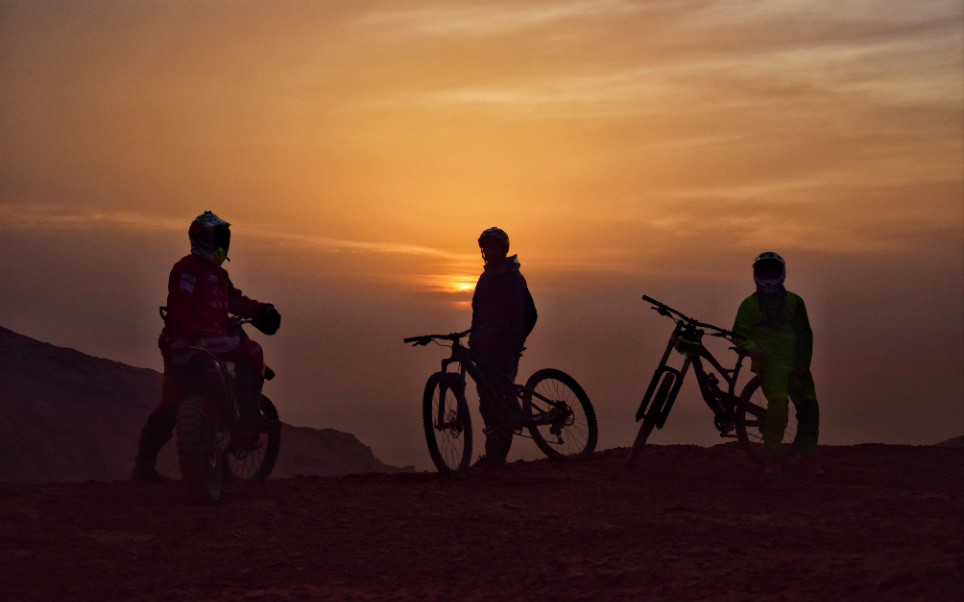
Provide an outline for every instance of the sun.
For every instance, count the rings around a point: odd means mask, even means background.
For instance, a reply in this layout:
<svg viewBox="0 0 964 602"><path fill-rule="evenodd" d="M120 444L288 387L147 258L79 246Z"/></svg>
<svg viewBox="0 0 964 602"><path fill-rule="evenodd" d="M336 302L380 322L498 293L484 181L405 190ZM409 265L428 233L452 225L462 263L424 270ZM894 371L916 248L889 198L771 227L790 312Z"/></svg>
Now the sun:
<svg viewBox="0 0 964 602"><path fill-rule="evenodd" d="M445 284L446 290L452 293L461 294L468 294L474 292L475 284L475 279L471 277L459 276L452 276L448 278Z"/></svg>

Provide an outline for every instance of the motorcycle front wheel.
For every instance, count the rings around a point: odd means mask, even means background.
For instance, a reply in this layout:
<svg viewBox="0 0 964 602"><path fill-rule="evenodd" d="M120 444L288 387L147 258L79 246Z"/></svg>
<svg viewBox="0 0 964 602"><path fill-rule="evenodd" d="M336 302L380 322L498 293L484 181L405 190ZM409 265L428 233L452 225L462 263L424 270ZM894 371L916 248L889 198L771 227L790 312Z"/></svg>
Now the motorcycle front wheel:
<svg viewBox="0 0 964 602"><path fill-rule="evenodd" d="M178 408L175 431L177 452L183 485L190 499L204 503L216 502L221 498L223 482L223 456L224 442L230 435L226 429L212 423L207 417L205 406L209 401L201 396L187 397Z"/></svg>
<svg viewBox="0 0 964 602"><path fill-rule="evenodd" d="M224 454L222 463L225 480L232 485L258 484L266 481L273 469L279 455L281 436L281 430L277 429L266 433L258 433L254 439L248 440L236 439ZM279 420L279 414L273 402L263 394L260 399L260 410L263 417L270 420Z"/></svg>

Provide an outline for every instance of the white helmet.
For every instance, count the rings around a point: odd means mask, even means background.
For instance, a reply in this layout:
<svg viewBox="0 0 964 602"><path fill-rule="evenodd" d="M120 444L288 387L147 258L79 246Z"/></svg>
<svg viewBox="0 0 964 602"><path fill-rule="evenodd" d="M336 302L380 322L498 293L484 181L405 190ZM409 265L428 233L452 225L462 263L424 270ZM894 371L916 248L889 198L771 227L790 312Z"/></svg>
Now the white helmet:
<svg viewBox="0 0 964 602"><path fill-rule="evenodd" d="M754 280L756 284L758 292L765 294L772 294L780 291L783 286L786 275L786 267L784 259L777 253L768 251L760 254L753 262L753 266Z"/></svg>

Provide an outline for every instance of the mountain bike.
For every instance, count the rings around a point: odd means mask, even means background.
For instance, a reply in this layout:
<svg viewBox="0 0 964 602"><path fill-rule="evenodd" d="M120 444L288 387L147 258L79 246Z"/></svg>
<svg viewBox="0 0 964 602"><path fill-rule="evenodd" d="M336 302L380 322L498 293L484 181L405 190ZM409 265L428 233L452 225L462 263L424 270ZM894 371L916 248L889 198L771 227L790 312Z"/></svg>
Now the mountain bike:
<svg viewBox="0 0 964 602"><path fill-rule="evenodd" d="M673 320L676 324L635 416L636 421L641 423L627 460L628 465L633 466L638 462L642 449L654 428L662 429L677 397L689 368L693 367L703 400L714 414L714 425L722 438L737 438L742 448L753 461L762 463L764 458L763 431L767 402L756 375L749 380L737 396L736 390L743 363L747 355L739 346L729 347L738 355L733 369L726 369L703 344L702 339L707 330L711 335L733 342L733 332L694 319L663 303L644 295L643 299L652 305L652 310ZM799 445L799 435L796 416L791 411L780 453L785 459L794 455ZM677 369L667 364L674 351L683 356L683 365Z"/></svg>
<svg viewBox="0 0 964 602"><path fill-rule="evenodd" d="M422 413L424 432L432 461L440 472L446 475L459 475L469 468L472 450L472 424L465 391L467 373L494 398L502 401L501 406L493 409L500 417L500 421L520 437L524 428L542 452L554 460L568 460L586 458L594 451L598 436L596 417L588 396L574 378L560 370L549 368L538 370L521 386L506 374L491 380L485 374L498 373L491 370L482 371L489 366L484 358L461 343L461 339L472 333L471 329L459 333L426 335L405 338L403 342L418 346L434 343L451 348L451 355L441 361L441 370L430 376L424 389Z"/></svg>
<svg viewBox="0 0 964 602"><path fill-rule="evenodd" d="M221 497L225 486L253 485L264 482L273 470L280 450L281 428L273 428L266 432L251 432L240 429L235 363L222 360L206 348L192 346L173 350L176 377L184 397L178 407L175 426L177 454L184 488L191 499L202 502L217 502ZM259 409L263 418L280 426L278 412L272 401L265 395L260 395ZM247 337L241 326L252 321L235 317L231 327L243 338ZM272 380L276 374L266 366L264 380ZM161 307L162 317L167 308Z"/></svg>

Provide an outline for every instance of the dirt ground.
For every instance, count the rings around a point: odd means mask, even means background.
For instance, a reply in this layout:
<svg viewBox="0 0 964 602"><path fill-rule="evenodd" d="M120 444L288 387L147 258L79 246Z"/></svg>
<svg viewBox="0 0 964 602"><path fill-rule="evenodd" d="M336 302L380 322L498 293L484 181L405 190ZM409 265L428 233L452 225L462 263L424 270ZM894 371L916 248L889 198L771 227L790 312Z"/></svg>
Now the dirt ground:
<svg viewBox="0 0 964 602"><path fill-rule="evenodd" d="M410 599L697 600L964 600L964 449L871 445L823 448L827 476L806 478L792 467L779 477L765 477L733 445L704 448L692 446L650 446L636 470L624 468L625 449L603 451L581 463L519 462L449 480L432 473L280 478L254 490L234 492L217 505L187 504L177 483L154 486L117 481L42 485L0 484L0 600L406 600Z"/></svg>

